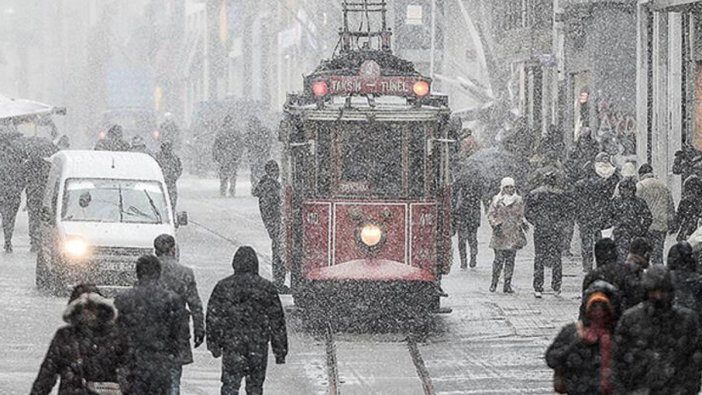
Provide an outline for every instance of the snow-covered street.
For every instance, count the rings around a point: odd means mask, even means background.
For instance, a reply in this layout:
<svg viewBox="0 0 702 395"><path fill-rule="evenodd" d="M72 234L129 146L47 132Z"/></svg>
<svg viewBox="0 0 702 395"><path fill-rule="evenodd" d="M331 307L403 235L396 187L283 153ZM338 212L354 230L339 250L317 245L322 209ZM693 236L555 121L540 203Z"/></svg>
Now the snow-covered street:
<svg viewBox="0 0 702 395"><path fill-rule="evenodd" d="M546 293L541 300L533 299L531 287L533 248L532 242L517 255L513 295L488 292L492 251L487 248L489 234L484 224L479 235L480 251L477 269L459 270L456 251L452 273L444 278L443 287L450 296L442 300L443 306L453 309L453 313L434 316L429 334L417 340L417 350L428 375L423 382L403 327L388 333L364 333L336 331L332 335L338 380L337 389L340 394L415 394L430 393L453 394L504 394L525 393L542 394L551 391L552 372L543 361L544 350L563 324L575 320L579 304L578 291L582 278L579 262L566 260L564 266L564 292L559 298ZM256 199L250 196L248 177L240 176L237 198L218 198L218 182L213 179L184 178L179 183L181 194L179 209L189 211L191 224L178 230L182 262L194 268L201 297L206 302L216 282L231 273L231 258L237 246L247 244L253 246L262 260L261 275L271 278L270 244L259 216ZM61 315L67 299L44 295L34 288L35 255L29 252L26 212L21 214L18 219L15 253L0 255L0 297L3 301L0 310L0 394L27 394L54 332L62 324ZM290 296L282 296L287 311L290 351L285 365L276 365L271 354L264 388L268 394L327 394L334 375L329 372L328 339L323 332L314 333L308 329ZM202 346L194 351L195 363L184 367L183 394L211 394L219 392L220 360L215 360Z"/></svg>

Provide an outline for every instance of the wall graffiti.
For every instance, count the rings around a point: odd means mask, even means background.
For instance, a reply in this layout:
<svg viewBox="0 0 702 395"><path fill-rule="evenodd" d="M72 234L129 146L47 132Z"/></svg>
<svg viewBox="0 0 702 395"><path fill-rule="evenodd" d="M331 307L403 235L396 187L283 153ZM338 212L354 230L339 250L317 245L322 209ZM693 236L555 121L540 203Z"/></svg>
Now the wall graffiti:
<svg viewBox="0 0 702 395"><path fill-rule="evenodd" d="M636 116L623 111L619 111L611 105L609 100L605 99L601 99L597 101L596 116L598 121L597 130L598 137L605 140L615 139L612 141L603 141L603 144L615 144L620 154L625 155L636 155L636 141L637 127Z"/></svg>

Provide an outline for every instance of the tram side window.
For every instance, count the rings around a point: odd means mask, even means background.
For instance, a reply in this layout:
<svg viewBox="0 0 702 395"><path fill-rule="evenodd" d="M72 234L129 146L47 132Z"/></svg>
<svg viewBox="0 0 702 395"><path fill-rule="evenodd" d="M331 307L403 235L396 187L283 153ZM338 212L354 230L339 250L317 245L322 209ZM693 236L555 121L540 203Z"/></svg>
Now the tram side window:
<svg viewBox="0 0 702 395"><path fill-rule="evenodd" d="M403 134L401 130L392 128L388 125L379 123L374 123L365 125L353 124L348 124L341 130L341 161L339 190L341 194L372 196L403 196L403 169L402 146Z"/></svg>
<svg viewBox="0 0 702 395"><path fill-rule="evenodd" d="M328 196L331 191L331 175L330 171L331 155L332 128L324 125L320 123L317 128L317 183L318 193L322 196Z"/></svg>
<svg viewBox="0 0 702 395"><path fill-rule="evenodd" d="M409 161L409 172L408 176L409 190L409 198L421 198L424 193L424 183L425 175L424 171L425 151L425 128L417 125L413 125L409 127L408 149Z"/></svg>

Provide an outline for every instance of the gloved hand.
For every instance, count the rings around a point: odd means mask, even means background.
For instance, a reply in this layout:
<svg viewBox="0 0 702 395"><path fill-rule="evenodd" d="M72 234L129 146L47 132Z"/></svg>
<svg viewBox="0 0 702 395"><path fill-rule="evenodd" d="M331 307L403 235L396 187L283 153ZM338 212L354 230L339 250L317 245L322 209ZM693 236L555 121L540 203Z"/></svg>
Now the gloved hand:
<svg viewBox="0 0 702 395"><path fill-rule="evenodd" d="M197 348L204 342L205 334L205 332L201 330L196 330L194 336L194 347Z"/></svg>
<svg viewBox="0 0 702 395"><path fill-rule="evenodd" d="M275 356L276 364L285 364L285 356Z"/></svg>

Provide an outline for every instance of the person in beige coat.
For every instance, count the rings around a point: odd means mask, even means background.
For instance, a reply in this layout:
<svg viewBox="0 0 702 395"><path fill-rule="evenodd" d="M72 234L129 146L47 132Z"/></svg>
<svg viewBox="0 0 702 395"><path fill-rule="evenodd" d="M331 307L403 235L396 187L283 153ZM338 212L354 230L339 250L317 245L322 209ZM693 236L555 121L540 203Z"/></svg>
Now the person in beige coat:
<svg viewBox="0 0 702 395"><path fill-rule="evenodd" d="M517 251L526 245L526 237L523 231L528 227L524 218L524 203L522 197L517 194L514 180L508 177L501 180L501 192L494 196L488 210L488 220L493 230L489 247L495 251L495 258L493 262L492 280L489 292L495 292L504 266L504 281L503 292L512 293L511 283Z"/></svg>
<svg viewBox="0 0 702 395"><path fill-rule="evenodd" d="M675 231L675 206L671 191L664 182L656 178L653 173L653 168L648 164L642 164L638 171L640 180L637 185L637 190L636 195L646 202L651 213L653 221L648 230L648 237L653 247L651 259L651 264L663 264L664 245L668 232Z"/></svg>

